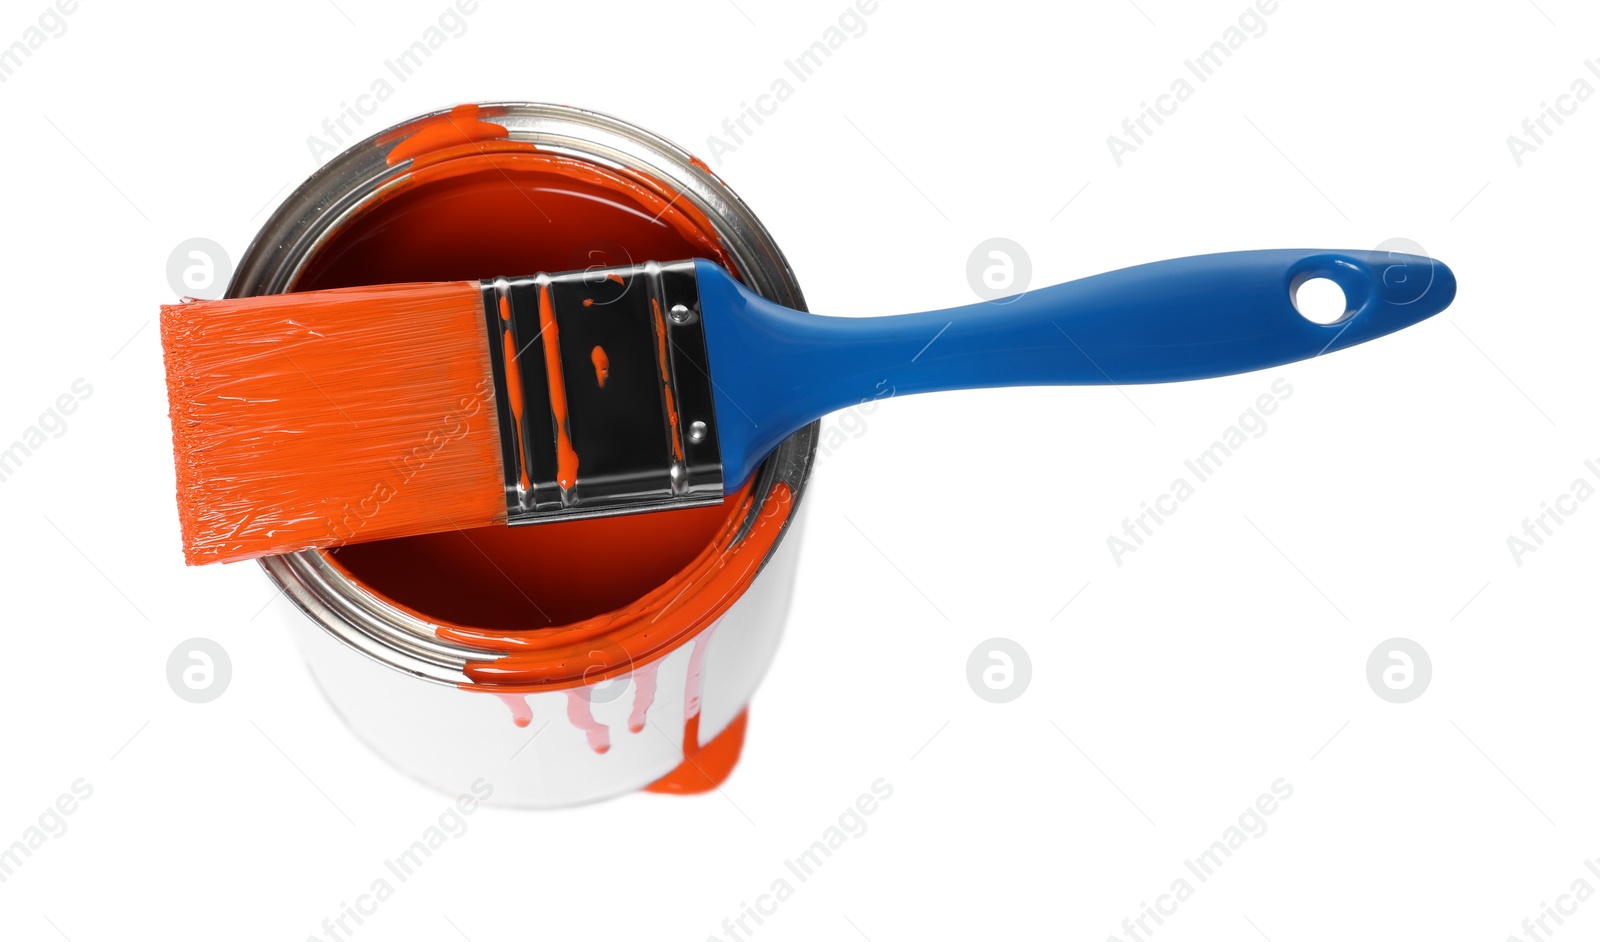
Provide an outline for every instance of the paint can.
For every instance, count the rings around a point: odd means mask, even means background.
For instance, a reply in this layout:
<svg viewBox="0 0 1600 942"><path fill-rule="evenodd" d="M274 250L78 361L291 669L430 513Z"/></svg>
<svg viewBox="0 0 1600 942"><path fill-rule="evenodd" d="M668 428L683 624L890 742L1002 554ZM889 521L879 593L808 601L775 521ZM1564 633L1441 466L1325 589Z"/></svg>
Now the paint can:
<svg viewBox="0 0 1600 942"><path fill-rule="evenodd" d="M718 508L383 541L262 559L261 566L296 607L283 609L318 685L354 734L405 773L448 794L466 793L477 778L494 784L494 803L543 808L594 801L643 788L680 793L710 790L732 768L743 740L746 706L776 651L795 575L800 500L815 457L817 423L784 440L746 489ZM722 262L756 292L789 307L805 309L794 275L769 235L743 202L702 163L663 139L617 119L560 105L497 103L465 106L405 122L353 146L319 169L270 217L241 260L227 294L232 297L383 281L453 280L597 267L702 254ZM340 526L358 527L370 509L364 501Z"/></svg>

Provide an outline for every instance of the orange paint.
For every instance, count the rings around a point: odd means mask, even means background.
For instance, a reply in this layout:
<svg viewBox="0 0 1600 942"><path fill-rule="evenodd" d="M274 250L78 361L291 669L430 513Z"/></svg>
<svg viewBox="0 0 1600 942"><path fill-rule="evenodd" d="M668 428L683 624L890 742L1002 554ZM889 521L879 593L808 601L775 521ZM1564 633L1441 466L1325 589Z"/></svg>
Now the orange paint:
<svg viewBox="0 0 1600 942"><path fill-rule="evenodd" d="M539 313L552 413L556 429L557 481L564 490L569 490L575 485L579 462L578 456L572 445L569 424L566 391L559 346L559 336L548 285L541 284L539 290Z"/></svg>
<svg viewBox="0 0 1600 942"><path fill-rule="evenodd" d="M514 725L520 728L525 728L531 724L533 717L531 706L528 702L526 695L514 693L495 694L507 706L511 713Z"/></svg>
<svg viewBox="0 0 1600 942"><path fill-rule="evenodd" d="M614 273L610 273L606 275L607 280L620 284L624 284L624 280L620 274Z"/></svg>
<svg viewBox="0 0 1600 942"><path fill-rule="evenodd" d="M530 490L531 484L526 467L521 466L520 457L524 452L522 421L525 409L525 403L519 366L512 336L509 332L502 332L503 347L502 358L505 365L508 403L515 421L514 434L516 441L515 445L519 459L519 482L523 491ZM511 319L509 298L501 295L498 299L498 311L502 322L509 323Z"/></svg>
<svg viewBox="0 0 1600 942"><path fill-rule="evenodd" d="M610 750L609 729L593 717L590 698L591 687L576 687L566 691L568 706L567 710L569 720L575 727L584 732L591 749L600 755Z"/></svg>
<svg viewBox="0 0 1600 942"><path fill-rule="evenodd" d="M387 163L391 166L409 159L414 161L413 169L417 168L417 160L426 156L433 156L443 149L463 144L473 145L478 142L506 138L507 128L480 120L480 107L474 103L455 107L448 113L427 118L412 125L409 135L400 140L386 157Z"/></svg>
<svg viewBox="0 0 1600 942"><path fill-rule="evenodd" d="M699 746L698 737L698 724L694 722L701 712L701 700L704 684L704 663L707 647L718 625L714 624L696 637L692 650L686 677L684 705L685 724L693 724L694 736L687 733L690 726L686 725L685 750L691 751Z"/></svg>
<svg viewBox="0 0 1600 942"><path fill-rule="evenodd" d="M666 328L659 303L654 297L650 301L656 335L658 340L658 361L665 406L671 430L671 441L675 457L680 462L684 461L679 430L679 416L675 406L668 369Z"/></svg>
<svg viewBox="0 0 1600 942"><path fill-rule="evenodd" d="M693 730L686 730L684 761L669 774L645 787L646 791L668 794L698 794L714 790L727 780L741 755L747 727L748 711L747 707L717 736L703 747L698 744L698 714L691 722Z"/></svg>
<svg viewBox="0 0 1600 942"><path fill-rule="evenodd" d="M653 704L657 685L657 675L660 661L653 661L638 668L631 674L635 687L635 694L628 725L631 733L641 733L645 727L648 711Z"/></svg>
<svg viewBox="0 0 1600 942"><path fill-rule="evenodd" d="M520 368L518 361L519 352L516 348L511 332L502 332L504 366L506 377L506 390L509 407L514 418L517 455L523 454L524 443L522 427L525 405ZM520 468L520 486L525 491L530 489L531 483L525 466ZM501 299L501 307L504 312L507 308L505 299Z"/></svg>
<svg viewBox="0 0 1600 942"><path fill-rule="evenodd" d="M602 346L596 345L591 352L591 360L594 367L598 385L603 389L609 374L609 359Z"/></svg>
<svg viewBox="0 0 1600 942"><path fill-rule="evenodd" d="M582 300L582 306L586 308L590 307L594 304L593 299L587 298Z"/></svg>

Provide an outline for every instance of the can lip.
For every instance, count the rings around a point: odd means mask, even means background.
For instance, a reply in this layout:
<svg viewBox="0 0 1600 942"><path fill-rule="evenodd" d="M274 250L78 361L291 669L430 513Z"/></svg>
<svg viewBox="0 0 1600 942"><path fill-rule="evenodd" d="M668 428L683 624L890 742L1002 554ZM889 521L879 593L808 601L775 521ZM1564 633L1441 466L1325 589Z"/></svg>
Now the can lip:
<svg viewBox="0 0 1600 942"><path fill-rule="evenodd" d="M562 105L521 102L479 103L480 116L506 128L510 140L535 144L539 149L645 175L660 182L697 210L709 223L751 289L773 301L798 310L806 309L795 275L771 236L745 203L722 180L682 148L646 130L606 114ZM350 146L308 177L269 217L242 256L225 295L230 298L289 291L314 254L340 226L382 198L384 188L410 173L411 160L388 165L387 154L413 128L451 112L442 109L401 122ZM472 683L463 670L469 661L481 662L495 655L437 638L434 623L399 608L347 576L318 550L259 559L267 575L302 612L347 646L384 665L426 681L453 686ZM794 521L814 460L820 425L816 421L787 438L763 464L754 482L760 493L782 482L790 486L795 506L784 528ZM755 523L758 501L741 525L740 538Z"/></svg>

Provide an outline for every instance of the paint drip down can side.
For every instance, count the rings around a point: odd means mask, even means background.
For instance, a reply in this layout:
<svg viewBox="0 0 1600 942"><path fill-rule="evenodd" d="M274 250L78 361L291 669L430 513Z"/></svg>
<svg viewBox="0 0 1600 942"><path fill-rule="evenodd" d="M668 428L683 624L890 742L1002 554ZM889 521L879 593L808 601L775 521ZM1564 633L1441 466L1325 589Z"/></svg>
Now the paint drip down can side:
<svg viewBox="0 0 1600 942"><path fill-rule="evenodd" d="M295 606L282 606L318 686L355 735L399 770L450 795L468 793L479 779L493 786L492 804L548 808L594 801L640 789L688 793L710 789L738 757L748 703L776 651L793 587L802 498L815 455L818 427L815 422L783 441L744 489L718 506L590 521L462 531L264 558L260 565ZM780 304L804 310L800 289L776 244L745 204L702 163L655 135L606 115L546 103L471 104L407 121L346 149L295 190L255 236L228 288L231 297L376 283L466 280L704 256L723 264L753 290ZM366 505L337 526L359 528Z"/></svg>

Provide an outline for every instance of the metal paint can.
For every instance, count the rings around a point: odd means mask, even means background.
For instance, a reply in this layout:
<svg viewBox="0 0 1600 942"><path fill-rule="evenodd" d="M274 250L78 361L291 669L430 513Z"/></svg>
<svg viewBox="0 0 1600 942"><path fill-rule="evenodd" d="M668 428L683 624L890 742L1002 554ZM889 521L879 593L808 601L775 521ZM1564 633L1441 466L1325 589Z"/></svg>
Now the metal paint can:
<svg viewBox="0 0 1600 942"><path fill-rule="evenodd" d="M309 551L261 560L262 568L298 609L287 616L316 681L353 733L399 769L445 793L462 794L480 777L494 783L494 803L546 808L593 801L633 791L713 763L693 761L700 750L719 752L724 766L742 741L745 708L776 652L794 580L801 499L816 453L817 423L786 439L755 475L754 494L786 486L791 502L781 529L731 606L687 630L668 648L616 670L530 693L486 695L469 670L486 659L484 650L439 636L442 619L379 590L327 552ZM804 310L804 302L788 264L756 217L718 177L683 150L633 125L593 112L546 104L500 103L469 106L473 125L452 119L462 108L418 117L354 145L319 169L278 208L247 249L228 288L229 298L305 288L304 276L397 192L418 200L422 166L435 178L454 160L496 160L494 154L519 149L557 156L571 172L619 174L652 200L706 228L746 285L778 303ZM705 773L660 790L695 791L717 783ZM764 507L758 499L735 525L743 540ZM527 274L521 271L475 271L460 278ZM498 129L487 137L471 129L483 126ZM592 231L574 242L595 241Z"/></svg>

